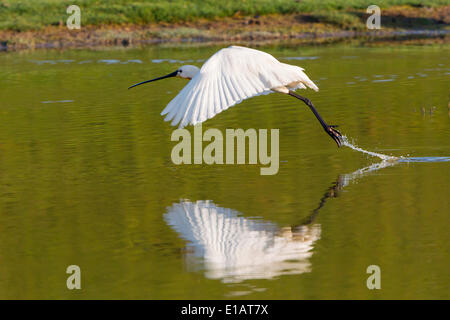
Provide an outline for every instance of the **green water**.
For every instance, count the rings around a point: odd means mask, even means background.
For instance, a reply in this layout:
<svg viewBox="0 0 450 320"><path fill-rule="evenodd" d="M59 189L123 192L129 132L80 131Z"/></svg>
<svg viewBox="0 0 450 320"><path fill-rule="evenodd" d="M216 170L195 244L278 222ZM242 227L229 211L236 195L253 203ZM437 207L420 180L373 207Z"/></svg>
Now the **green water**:
<svg viewBox="0 0 450 320"><path fill-rule="evenodd" d="M310 111L296 99L278 94L256 97L222 113L204 124L204 129L217 128L223 132L228 128L278 128L280 132L280 170L275 176L260 176L260 165L173 165L170 155L174 143L170 139L173 128L158 114L187 82L180 79L170 79L127 90L128 85L174 71L182 64L202 65L197 60L206 59L220 47L187 47L182 48L156 47L137 49L42 51L0 54L0 298L80 299L84 298L211 299L231 298L256 299L354 298L358 299L407 298L449 298L450 235L448 231L450 162L433 161L386 164L358 171L381 161L345 147L340 149L321 129ZM449 46L368 48L347 46L306 47L282 45L258 48L272 54L284 62L302 66L321 89L317 94L311 90L300 92L312 100L325 119L362 148L394 156L427 157L450 157L449 95L450 75ZM68 290L66 269L70 264L81 267L81 290ZM369 290L366 286L368 265L378 265L381 269L381 290ZM157 59L189 60L184 63ZM251 248L266 243L266 248ZM186 219L196 214L198 219Z"/></svg>

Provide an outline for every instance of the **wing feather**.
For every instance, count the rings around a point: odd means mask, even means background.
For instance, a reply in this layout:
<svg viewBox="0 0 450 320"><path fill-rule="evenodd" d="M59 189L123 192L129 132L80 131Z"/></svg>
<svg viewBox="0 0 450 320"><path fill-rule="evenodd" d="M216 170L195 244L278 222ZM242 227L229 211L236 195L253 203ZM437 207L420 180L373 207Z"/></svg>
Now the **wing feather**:
<svg viewBox="0 0 450 320"><path fill-rule="evenodd" d="M186 113L185 112L184 116L181 121L180 124L181 125L187 124L187 120L185 119L189 118L192 113L195 112L195 107L200 100L201 102L202 97L204 93L204 90L201 90L199 86L194 90L196 90L196 94L194 99L191 102Z"/></svg>
<svg viewBox="0 0 450 320"><path fill-rule="evenodd" d="M222 73L219 80L221 85L219 85L218 89L220 105L215 105L215 114L220 113L220 106L226 106L230 103L232 103L227 100L227 98L225 93L226 85L224 82L223 75Z"/></svg>
<svg viewBox="0 0 450 320"><path fill-rule="evenodd" d="M213 85L213 90L212 95L213 103L208 106L208 119L212 118L216 113L215 110L215 106L218 106L220 109L221 104L220 102L219 89L218 81L220 81L220 78L216 77L214 77L213 81L212 79ZM220 112L222 110L218 111Z"/></svg>
<svg viewBox="0 0 450 320"><path fill-rule="evenodd" d="M229 75L224 75L224 82L226 85L227 90L228 88L228 97L231 98L231 104L236 103L239 101L239 96L235 89L236 88L234 88ZM227 108L229 106L228 104Z"/></svg>
<svg viewBox="0 0 450 320"><path fill-rule="evenodd" d="M203 86L204 90L201 103L209 106L210 92L211 83L212 82L204 80L207 78L203 78L204 82L205 82ZM192 118L188 119L187 125L190 121L197 123L198 123L198 119L205 117L206 119L206 115L207 111L205 108L201 108L197 107L194 113ZM195 119L195 121L192 120Z"/></svg>
<svg viewBox="0 0 450 320"><path fill-rule="evenodd" d="M180 92L166 107L161 113L161 115L167 114L165 121L169 121L173 119L178 112L178 106L181 104L186 104L186 110L189 106L190 99L195 93L198 89L198 87L196 87L194 83L188 83Z"/></svg>
<svg viewBox="0 0 450 320"><path fill-rule="evenodd" d="M230 76L230 82L237 95L238 99L239 102L246 98L246 94L244 93L243 89L237 79L237 75L232 75L234 76Z"/></svg>
<svg viewBox="0 0 450 320"><path fill-rule="evenodd" d="M190 124L195 125L213 117L219 113L247 99L258 95L271 93L273 88L286 86L292 89L309 87L317 91L317 87L308 77L300 67L281 63L272 56L264 52L244 47L233 46L220 50L204 63L200 71L180 92L166 107L161 114L167 114L165 121L172 120L172 125L183 127Z"/></svg>
<svg viewBox="0 0 450 320"><path fill-rule="evenodd" d="M205 95L207 92L206 88L205 88L199 84L199 86L198 87L202 89L200 90L199 88L199 91L195 101L194 102L193 107L190 108L185 114L181 123L180 122L180 127L183 127L189 123L187 119L189 119L195 114L199 112L198 108L194 107L204 99Z"/></svg>
<svg viewBox="0 0 450 320"><path fill-rule="evenodd" d="M195 107L200 100L199 101L199 96L202 92L203 91L201 87L197 85L192 87L190 91L187 95L186 99L187 103L185 105L186 111L183 113L178 112L175 108L172 112L172 116L170 117L174 117L172 122L171 125L175 125L179 123L180 121L186 117L186 115L191 111L189 110L195 109Z"/></svg>

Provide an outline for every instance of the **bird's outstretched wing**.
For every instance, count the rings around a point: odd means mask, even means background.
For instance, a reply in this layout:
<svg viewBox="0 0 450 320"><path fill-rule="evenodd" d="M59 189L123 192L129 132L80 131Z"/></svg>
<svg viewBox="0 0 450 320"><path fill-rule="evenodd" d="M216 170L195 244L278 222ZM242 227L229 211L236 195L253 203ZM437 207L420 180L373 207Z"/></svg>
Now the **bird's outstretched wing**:
<svg viewBox="0 0 450 320"><path fill-rule="evenodd" d="M281 63L271 55L264 52L248 48L236 46L222 49L209 58L202 67L200 71L180 92L166 107L161 114L166 116L165 121L172 121L171 125L182 127L190 124L195 125L213 117L217 114L239 103L245 99L259 95L271 93L270 89L289 85L293 88L304 88L309 87L317 91L317 87L308 77L300 67Z"/></svg>

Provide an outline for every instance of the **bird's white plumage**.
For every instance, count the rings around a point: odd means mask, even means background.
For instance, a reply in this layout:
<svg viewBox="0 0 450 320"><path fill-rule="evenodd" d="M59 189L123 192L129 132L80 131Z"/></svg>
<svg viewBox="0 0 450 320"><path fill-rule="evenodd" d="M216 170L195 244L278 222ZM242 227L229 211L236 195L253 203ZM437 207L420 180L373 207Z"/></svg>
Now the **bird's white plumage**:
<svg viewBox="0 0 450 320"><path fill-rule="evenodd" d="M170 103L166 107L161 114L166 116L165 121L172 121L172 125L183 127L190 124L194 125L202 122L235 105L248 98L277 91L282 92L292 89L304 88L309 87L317 91L317 87L308 77L300 67L282 63L269 54L253 49L236 46L232 46L220 50L208 59L199 71Z"/></svg>

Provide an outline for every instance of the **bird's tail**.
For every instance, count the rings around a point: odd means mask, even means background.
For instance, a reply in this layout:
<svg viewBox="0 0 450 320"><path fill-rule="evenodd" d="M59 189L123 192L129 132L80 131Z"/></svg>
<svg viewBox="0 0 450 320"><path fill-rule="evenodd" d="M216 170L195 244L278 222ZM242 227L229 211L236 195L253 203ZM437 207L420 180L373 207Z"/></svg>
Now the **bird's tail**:
<svg viewBox="0 0 450 320"><path fill-rule="evenodd" d="M301 83L305 84L308 87L316 91L316 92L320 90L319 89L315 83L302 71L301 72Z"/></svg>

